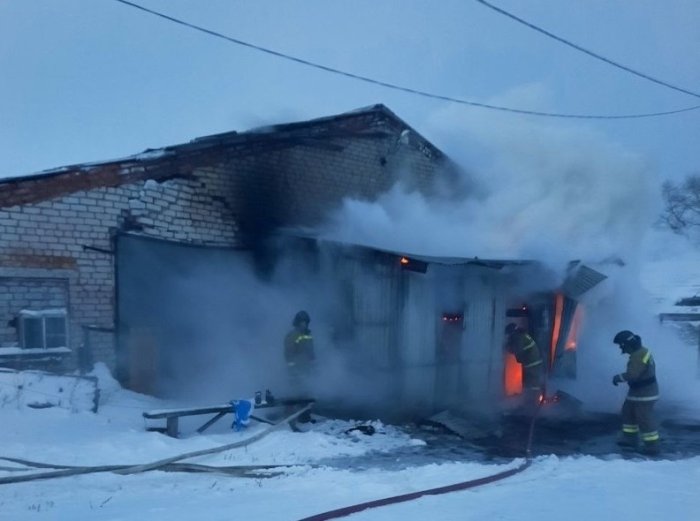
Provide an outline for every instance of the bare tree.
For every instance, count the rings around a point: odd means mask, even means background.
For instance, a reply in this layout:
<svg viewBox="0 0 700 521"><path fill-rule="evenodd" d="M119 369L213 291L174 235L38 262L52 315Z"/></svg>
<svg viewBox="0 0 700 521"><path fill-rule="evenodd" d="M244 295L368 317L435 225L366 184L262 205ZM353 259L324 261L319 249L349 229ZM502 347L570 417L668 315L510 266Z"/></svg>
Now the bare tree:
<svg viewBox="0 0 700 521"><path fill-rule="evenodd" d="M662 221L672 230L677 233L688 233L693 231L700 230L700 174L694 174L687 177L682 182L677 184L670 181L663 182L662 193L664 201L664 210L661 216Z"/></svg>

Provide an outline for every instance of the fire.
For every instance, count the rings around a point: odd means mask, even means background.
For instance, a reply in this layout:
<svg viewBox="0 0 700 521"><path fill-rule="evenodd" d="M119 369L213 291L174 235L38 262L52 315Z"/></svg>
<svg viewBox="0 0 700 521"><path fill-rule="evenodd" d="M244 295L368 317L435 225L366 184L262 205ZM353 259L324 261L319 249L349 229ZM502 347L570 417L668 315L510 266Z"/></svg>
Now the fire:
<svg viewBox="0 0 700 521"><path fill-rule="evenodd" d="M564 296L561 294L556 294L555 299L555 311L550 350L550 354L549 367L552 368L555 359L556 349L559 339L561 327L563 307L564 307Z"/></svg>
<svg viewBox="0 0 700 521"><path fill-rule="evenodd" d="M576 350L579 332L583 318L583 309L581 306L577 306L577 307L572 320L572 324L570 330L565 346L566 351L571 351Z"/></svg>
<svg viewBox="0 0 700 521"><path fill-rule="evenodd" d="M514 355L507 353L505 358L504 377L505 396L511 396L519 394L522 392L522 366L517 361Z"/></svg>

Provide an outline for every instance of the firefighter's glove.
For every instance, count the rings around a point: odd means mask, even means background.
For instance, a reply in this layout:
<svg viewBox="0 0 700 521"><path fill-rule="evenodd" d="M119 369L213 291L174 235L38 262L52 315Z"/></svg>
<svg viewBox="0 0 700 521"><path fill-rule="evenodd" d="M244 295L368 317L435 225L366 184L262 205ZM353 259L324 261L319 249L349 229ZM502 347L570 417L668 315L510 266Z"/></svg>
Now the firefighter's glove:
<svg viewBox="0 0 700 521"><path fill-rule="evenodd" d="M613 385L617 386L619 384L623 382L624 382L624 380L621 375L617 374L619 375L615 375L612 380Z"/></svg>

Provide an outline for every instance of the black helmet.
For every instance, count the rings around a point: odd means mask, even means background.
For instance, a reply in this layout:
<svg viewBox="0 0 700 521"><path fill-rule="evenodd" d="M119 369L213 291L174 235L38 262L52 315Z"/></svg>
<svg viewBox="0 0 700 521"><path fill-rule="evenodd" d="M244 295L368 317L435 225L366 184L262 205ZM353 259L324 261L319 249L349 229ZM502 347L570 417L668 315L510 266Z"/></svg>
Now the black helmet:
<svg viewBox="0 0 700 521"><path fill-rule="evenodd" d="M308 325L310 322L310 318L309 314L305 311L301 311L297 312L293 320L293 326L297 326L301 324L302 322L306 322Z"/></svg>
<svg viewBox="0 0 700 521"><path fill-rule="evenodd" d="M613 340L614 343L619 345L620 348L641 346L641 339L639 336L628 330L622 330L616 334Z"/></svg>
<svg viewBox="0 0 700 521"><path fill-rule="evenodd" d="M506 326L504 331L506 335L509 335L516 331L517 327L517 326L515 323L511 322Z"/></svg>

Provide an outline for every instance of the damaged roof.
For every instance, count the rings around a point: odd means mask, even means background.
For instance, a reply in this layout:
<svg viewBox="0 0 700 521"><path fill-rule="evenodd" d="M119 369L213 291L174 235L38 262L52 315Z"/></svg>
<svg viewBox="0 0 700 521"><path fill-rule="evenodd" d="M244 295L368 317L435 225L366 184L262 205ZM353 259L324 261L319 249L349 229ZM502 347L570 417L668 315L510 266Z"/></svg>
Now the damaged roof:
<svg viewBox="0 0 700 521"><path fill-rule="evenodd" d="M303 121L261 127L242 132L235 131L199 137L185 143L154 149L148 149L141 153L123 158L65 166L24 176L0 178L0 208L42 201L79 191L102 187L111 187L149 179L165 180L186 175L196 166L196 159L233 151L256 154L272 147L314 146L326 149L343 150L334 140L346 138L365 139L388 137L389 131L401 133L407 130L406 139L429 157L437 159L445 158L444 154L383 104L377 104L340 114Z"/></svg>
<svg viewBox="0 0 700 521"><path fill-rule="evenodd" d="M461 257L417 254L402 250L392 249L366 244L331 238L320 235L312 229L306 228L279 228L270 236L279 238L306 241L313 243L323 243L345 248L352 248L359 252L373 252L396 257L405 257L413 261L430 264L449 266L472 265L479 265L492 268L500 269L506 266L536 264L536 261L519 259L484 259L477 257Z"/></svg>
<svg viewBox="0 0 700 521"><path fill-rule="evenodd" d="M317 243L324 243L344 248L350 248L362 254L373 253L398 259L405 259L406 269L425 273L430 265L437 265L453 267L466 266L478 266L498 270L505 268L542 267L542 263L536 260L518 259L484 259L477 257L459 257L415 254L399 250L394 250L363 244L321 237L310 229L290 228L282 228L272 235L282 238ZM621 265L619 259L611 259L595 264L596 269L577 260L569 262L566 275L558 290L570 298L578 299L609 277L599 269L608 264Z"/></svg>

